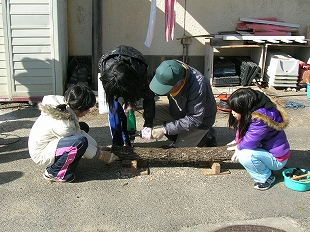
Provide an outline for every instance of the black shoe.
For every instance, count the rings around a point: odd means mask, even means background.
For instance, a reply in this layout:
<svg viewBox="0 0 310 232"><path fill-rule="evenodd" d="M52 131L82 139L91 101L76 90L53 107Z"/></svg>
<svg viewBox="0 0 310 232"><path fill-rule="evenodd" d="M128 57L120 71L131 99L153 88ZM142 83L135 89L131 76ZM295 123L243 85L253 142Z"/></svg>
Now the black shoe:
<svg viewBox="0 0 310 232"><path fill-rule="evenodd" d="M216 133L214 129L214 128L211 127L210 129L202 139L197 146L198 147L216 147L217 145L216 136L215 138Z"/></svg>
<svg viewBox="0 0 310 232"><path fill-rule="evenodd" d="M71 178L67 179L68 180L62 179L58 179L60 178L55 177L46 170L45 171L43 174L44 179L48 180L52 182L71 182L75 180L75 175L72 175Z"/></svg>
<svg viewBox="0 0 310 232"><path fill-rule="evenodd" d="M254 188L260 190L266 190L270 188L272 184L272 182L273 184L275 180L275 176L271 175L267 180L265 183L256 182L254 185Z"/></svg>

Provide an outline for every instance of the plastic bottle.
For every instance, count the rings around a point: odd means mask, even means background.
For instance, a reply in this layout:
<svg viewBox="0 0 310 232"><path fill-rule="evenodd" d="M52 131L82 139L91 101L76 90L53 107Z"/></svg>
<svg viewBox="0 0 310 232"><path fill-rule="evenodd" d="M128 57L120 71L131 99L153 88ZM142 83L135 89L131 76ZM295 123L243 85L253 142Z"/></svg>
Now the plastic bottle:
<svg viewBox="0 0 310 232"><path fill-rule="evenodd" d="M129 135L135 134L136 132L136 120L134 112L132 109L130 109L128 110L127 121L127 130Z"/></svg>

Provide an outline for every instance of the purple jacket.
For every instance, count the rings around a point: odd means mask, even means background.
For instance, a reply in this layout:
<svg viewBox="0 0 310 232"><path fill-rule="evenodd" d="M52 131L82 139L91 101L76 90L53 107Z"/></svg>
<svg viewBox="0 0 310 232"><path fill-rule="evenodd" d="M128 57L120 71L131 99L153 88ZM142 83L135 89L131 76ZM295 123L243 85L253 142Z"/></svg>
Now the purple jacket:
<svg viewBox="0 0 310 232"><path fill-rule="evenodd" d="M236 137L236 141L241 140L238 144L238 150L249 149L254 150L258 148L261 148L271 153L273 156L278 158L283 156L289 152L290 148L284 129L288 124L288 119L287 115L284 110L279 107L274 107L270 109L260 108L252 113L252 118L248 130L243 138L240 140L237 133Z"/></svg>

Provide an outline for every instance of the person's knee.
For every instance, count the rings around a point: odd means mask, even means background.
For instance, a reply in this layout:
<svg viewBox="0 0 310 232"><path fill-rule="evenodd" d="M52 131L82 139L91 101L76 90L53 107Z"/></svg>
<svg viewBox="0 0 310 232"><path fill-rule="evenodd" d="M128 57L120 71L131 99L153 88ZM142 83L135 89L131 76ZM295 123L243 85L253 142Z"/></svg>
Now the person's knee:
<svg viewBox="0 0 310 232"><path fill-rule="evenodd" d="M88 146L88 139L84 136L77 136L76 142L77 144L78 149L85 148L85 151Z"/></svg>
<svg viewBox="0 0 310 232"><path fill-rule="evenodd" d="M251 150L245 149L238 151L238 159L239 163L243 165L243 166L247 166L247 164L252 162L251 159L252 154Z"/></svg>

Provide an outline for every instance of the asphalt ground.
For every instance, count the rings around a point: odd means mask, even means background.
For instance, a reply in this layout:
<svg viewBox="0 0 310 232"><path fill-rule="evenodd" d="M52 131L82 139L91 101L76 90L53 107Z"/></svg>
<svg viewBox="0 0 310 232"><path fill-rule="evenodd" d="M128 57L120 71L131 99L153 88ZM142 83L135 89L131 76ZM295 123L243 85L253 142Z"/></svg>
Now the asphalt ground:
<svg viewBox="0 0 310 232"><path fill-rule="evenodd" d="M241 165L227 161L221 164L222 169L228 169L230 174L203 176L203 168L196 164L149 163L150 174L138 176L124 175L121 161L108 165L100 161L83 159L78 167L74 183L52 183L43 179L44 167L38 166L29 158L27 146L28 135L32 125L40 113L36 106L23 103L1 103L0 108L0 126L1 130L0 145L0 231L130 231L277 231L310 231L310 191L302 192L294 191L286 187L283 181L282 170L275 173L276 182L268 191L258 191L253 188L254 183ZM286 130L291 147L291 157L286 167L298 167L310 170L310 116L310 101L304 92L287 92L280 90L266 89L269 95L284 107L290 101L295 108L286 108L291 122ZM90 134L97 140L99 145L110 145L111 141L107 119L107 115L97 114L99 109L95 108L82 119L90 125ZM228 113L218 111L215 126L218 145L223 146L234 138L234 132L227 128ZM170 143L166 140L148 142L137 138L134 146L155 147ZM213 88L215 99L221 93L230 91L226 88ZM142 127L142 116L136 113L138 129Z"/></svg>

